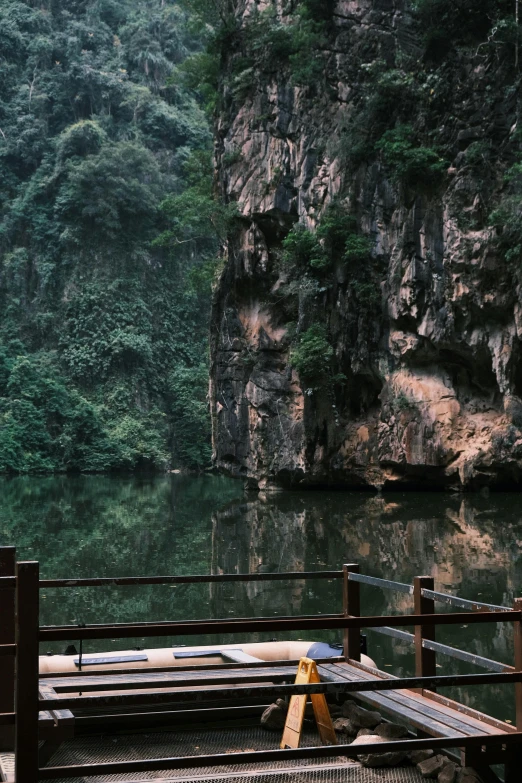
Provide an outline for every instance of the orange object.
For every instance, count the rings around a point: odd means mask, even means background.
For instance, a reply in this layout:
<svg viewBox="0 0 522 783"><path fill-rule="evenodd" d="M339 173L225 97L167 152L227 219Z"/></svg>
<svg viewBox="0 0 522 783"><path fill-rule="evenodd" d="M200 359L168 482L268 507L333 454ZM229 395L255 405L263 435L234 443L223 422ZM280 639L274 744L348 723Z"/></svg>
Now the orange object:
<svg viewBox="0 0 522 783"><path fill-rule="evenodd" d="M300 740L308 695L295 695L291 697L281 745L282 749L299 747ZM337 745L337 738L324 694L313 694L311 699L315 717L322 743L326 745ZM300 659L295 684L320 683L320 677L314 660L304 657Z"/></svg>

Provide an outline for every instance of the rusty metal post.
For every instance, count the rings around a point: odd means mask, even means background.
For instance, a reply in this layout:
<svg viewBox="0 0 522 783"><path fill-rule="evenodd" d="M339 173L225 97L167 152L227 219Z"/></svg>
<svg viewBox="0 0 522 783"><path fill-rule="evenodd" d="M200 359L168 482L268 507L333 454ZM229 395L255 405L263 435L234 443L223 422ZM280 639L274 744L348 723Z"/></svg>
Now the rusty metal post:
<svg viewBox="0 0 522 783"><path fill-rule="evenodd" d="M417 625L415 628L414 638L415 656L415 676L422 677L431 677L436 675L436 653L423 647L423 639L435 641L435 625ZM419 577L414 577L414 614L418 615L427 614L435 615L435 603L433 599L425 598L422 594L422 589L434 590L434 578L426 576ZM422 693L422 688L418 690Z"/></svg>
<svg viewBox="0 0 522 783"><path fill-rule="evenodd" d="M508 758L505 765L505 783L518 783L520 779L520 771L522 767L522 747L508 752ZM522 671L522 621L516 621L513 623L514 635L514 667L516 671ZM522 731L522 683L515 683L515 694L516 726L518 732ZM514 599L513 610L518 612L522 611L522 598Z"/></svg>
<svg viewBox="0 0 522 783"><path fill-rule="evenodd" d="M0 592L0 644L14 644L15 640L15 590L10 588L2 588ZM3 655L0 659L0 712L14 712L14 692L15 658ZM0 547L0 577L15 576L16 547ZM0 750L5 739L4 735L6 731L10 731L10 727L0 727Z"/></svg>
<svg viewBox="0 0 522 783"><path fill-rule="evenodd" d="M360 617L360 584L349 579L349 573L359 573L359 564L343 564L343 611L344 617ZM346 659L361 661L361 637L360 628L343 629L343 654Z"/></svg>
<svg viewBox="0 0 522 783"><path fill-rule="evenodd" d="M16 637L17 651L15 701L16 716L15 739L15 775L16 783L38 783L38 734L39 700L38 684L39 664L39 563L34 561L16 563Z"/></svg>
<svg viewBox="0 0 522 783"><path fill-rule="evenodd" d="M522 622L518 621L513 623L514 629L514 666L516 671L522 671ZM516 725L517 731L522 732L522 683L515 683L515 690L516 718ZM518 598L514 600L513 607L514 611L522 611L522 598Z"/></svg>

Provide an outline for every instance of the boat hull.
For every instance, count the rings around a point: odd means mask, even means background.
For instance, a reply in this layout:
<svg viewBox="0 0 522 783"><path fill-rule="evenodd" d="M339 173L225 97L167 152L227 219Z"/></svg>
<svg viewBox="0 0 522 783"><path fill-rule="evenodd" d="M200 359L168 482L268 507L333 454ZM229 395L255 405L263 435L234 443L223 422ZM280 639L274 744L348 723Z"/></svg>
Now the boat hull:
<svg viewBox="0 0 522 783"><path fill-rule="evenodd" d="M298 660L303 657L326 658L342 655L342 649L323 643L304 641L272 641L256 643L177 647L137 650L125 650L107 653L83 654L80 665L79 654L39 656L39 674L57 673L80 671L90 671L94 673L98 670L139 669L161 668L209 664L222 665L226 663L241 662ZM375 666L374 662L367 656L361 655L362 661L368 665Z"/></svg>

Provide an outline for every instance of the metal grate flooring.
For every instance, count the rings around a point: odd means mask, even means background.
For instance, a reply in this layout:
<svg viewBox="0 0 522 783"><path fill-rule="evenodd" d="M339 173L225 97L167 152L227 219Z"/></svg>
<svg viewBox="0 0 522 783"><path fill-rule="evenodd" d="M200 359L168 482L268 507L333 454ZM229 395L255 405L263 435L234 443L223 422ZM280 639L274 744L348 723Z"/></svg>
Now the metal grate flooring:
<svg viewBox="0 0 522 783"><path fill-rule="evenodd" d="M195 730L171 732L151 732L129 735L78 738L64 743L53 755L47 766L55 766L112 761L125 761L152 758L273 749L279 746L279 732L268 732L257 726L253 727ZM76 780L85 783L147 781L169 780L178 783L273 783L420 783L422 778L414 766L407 766L390 769L367 769L348 759L337 757L323 760L304 760L264 764L237 764L215 768L200 768L106 776L94 778L86 776ZM319 744L319 739L315 731L308 731L302 738L301 746L314 746Z"/></svg>

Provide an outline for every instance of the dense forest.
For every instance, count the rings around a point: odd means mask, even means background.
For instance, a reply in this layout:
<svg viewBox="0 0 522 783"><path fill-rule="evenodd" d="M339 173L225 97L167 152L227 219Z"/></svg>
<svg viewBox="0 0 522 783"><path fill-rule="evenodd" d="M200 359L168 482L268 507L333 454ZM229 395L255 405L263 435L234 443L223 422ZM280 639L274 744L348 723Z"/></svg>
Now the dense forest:
<svg viewBox="0 0 522 783"><path fill-rule="evenodd" d="M207 342L210 283L217 253L216 221L211 197L211 135L205 109L181 69L186 58L200 51L204 35L186 10L173 0L3 0L0 6L0 472L71 471L176 467L201 468L209 464L210 444L207 396L208 375Z"/></svg>
<svg viewBox="0 0 522 783"><path fill-rule="evenodd" d="M0 6L0 473L205 468L210 464L210 421L208 400L210 299L214 281L212 405L217 466L236 475L249 473L236 454L252 454L252 438L261 437L259 471L272 475L274 454L286 465L294 434L315 470L315 437L333 455L354 420L372 410L371 432L396 412L407 427L426 410L381 374L383 356L395 373L385 342L390 329L383 306L395 296L393 329L416 334L415 318L427 307L441 342L415 357L415 372L429 361L453 378L463 401L476 398L473 383L498 406L501 392L506 415L516 414L507 437L500 423L495 454L518 438L515 419L522 418L522 384L512 326L503 338L511 355L492 342L513 302L508 298L493 307L484 299L491 263L498 264L507 281L494 287L496 297L517 290L522 238L520 211L520 24L518 0L410 0L348 4L331 0L279 0L262 4L229 0L3 0ZM280 344L250 344L247 313L252 290L284 335ZM292 393L294 378L306 397L306 445L289 406L286 419L280 388ZM462 282L448 261L481 251L480 279ZM269 259L256 280L246 262L244 281L238 272L249 252ZM474 327L492 311L475 356L465 353ZM461 323L467 332L454 352L449 323ZM242 393L253 385L274 402L253 402ZM383 216L369 193L387 193ZM454 316L444 308L463 293ZM401 299L407 275L412 303ZM234 352L226 343L237 326ZM276 375L266 375L272 357ZM468 291L482 292L472 303Z"/></svg>

